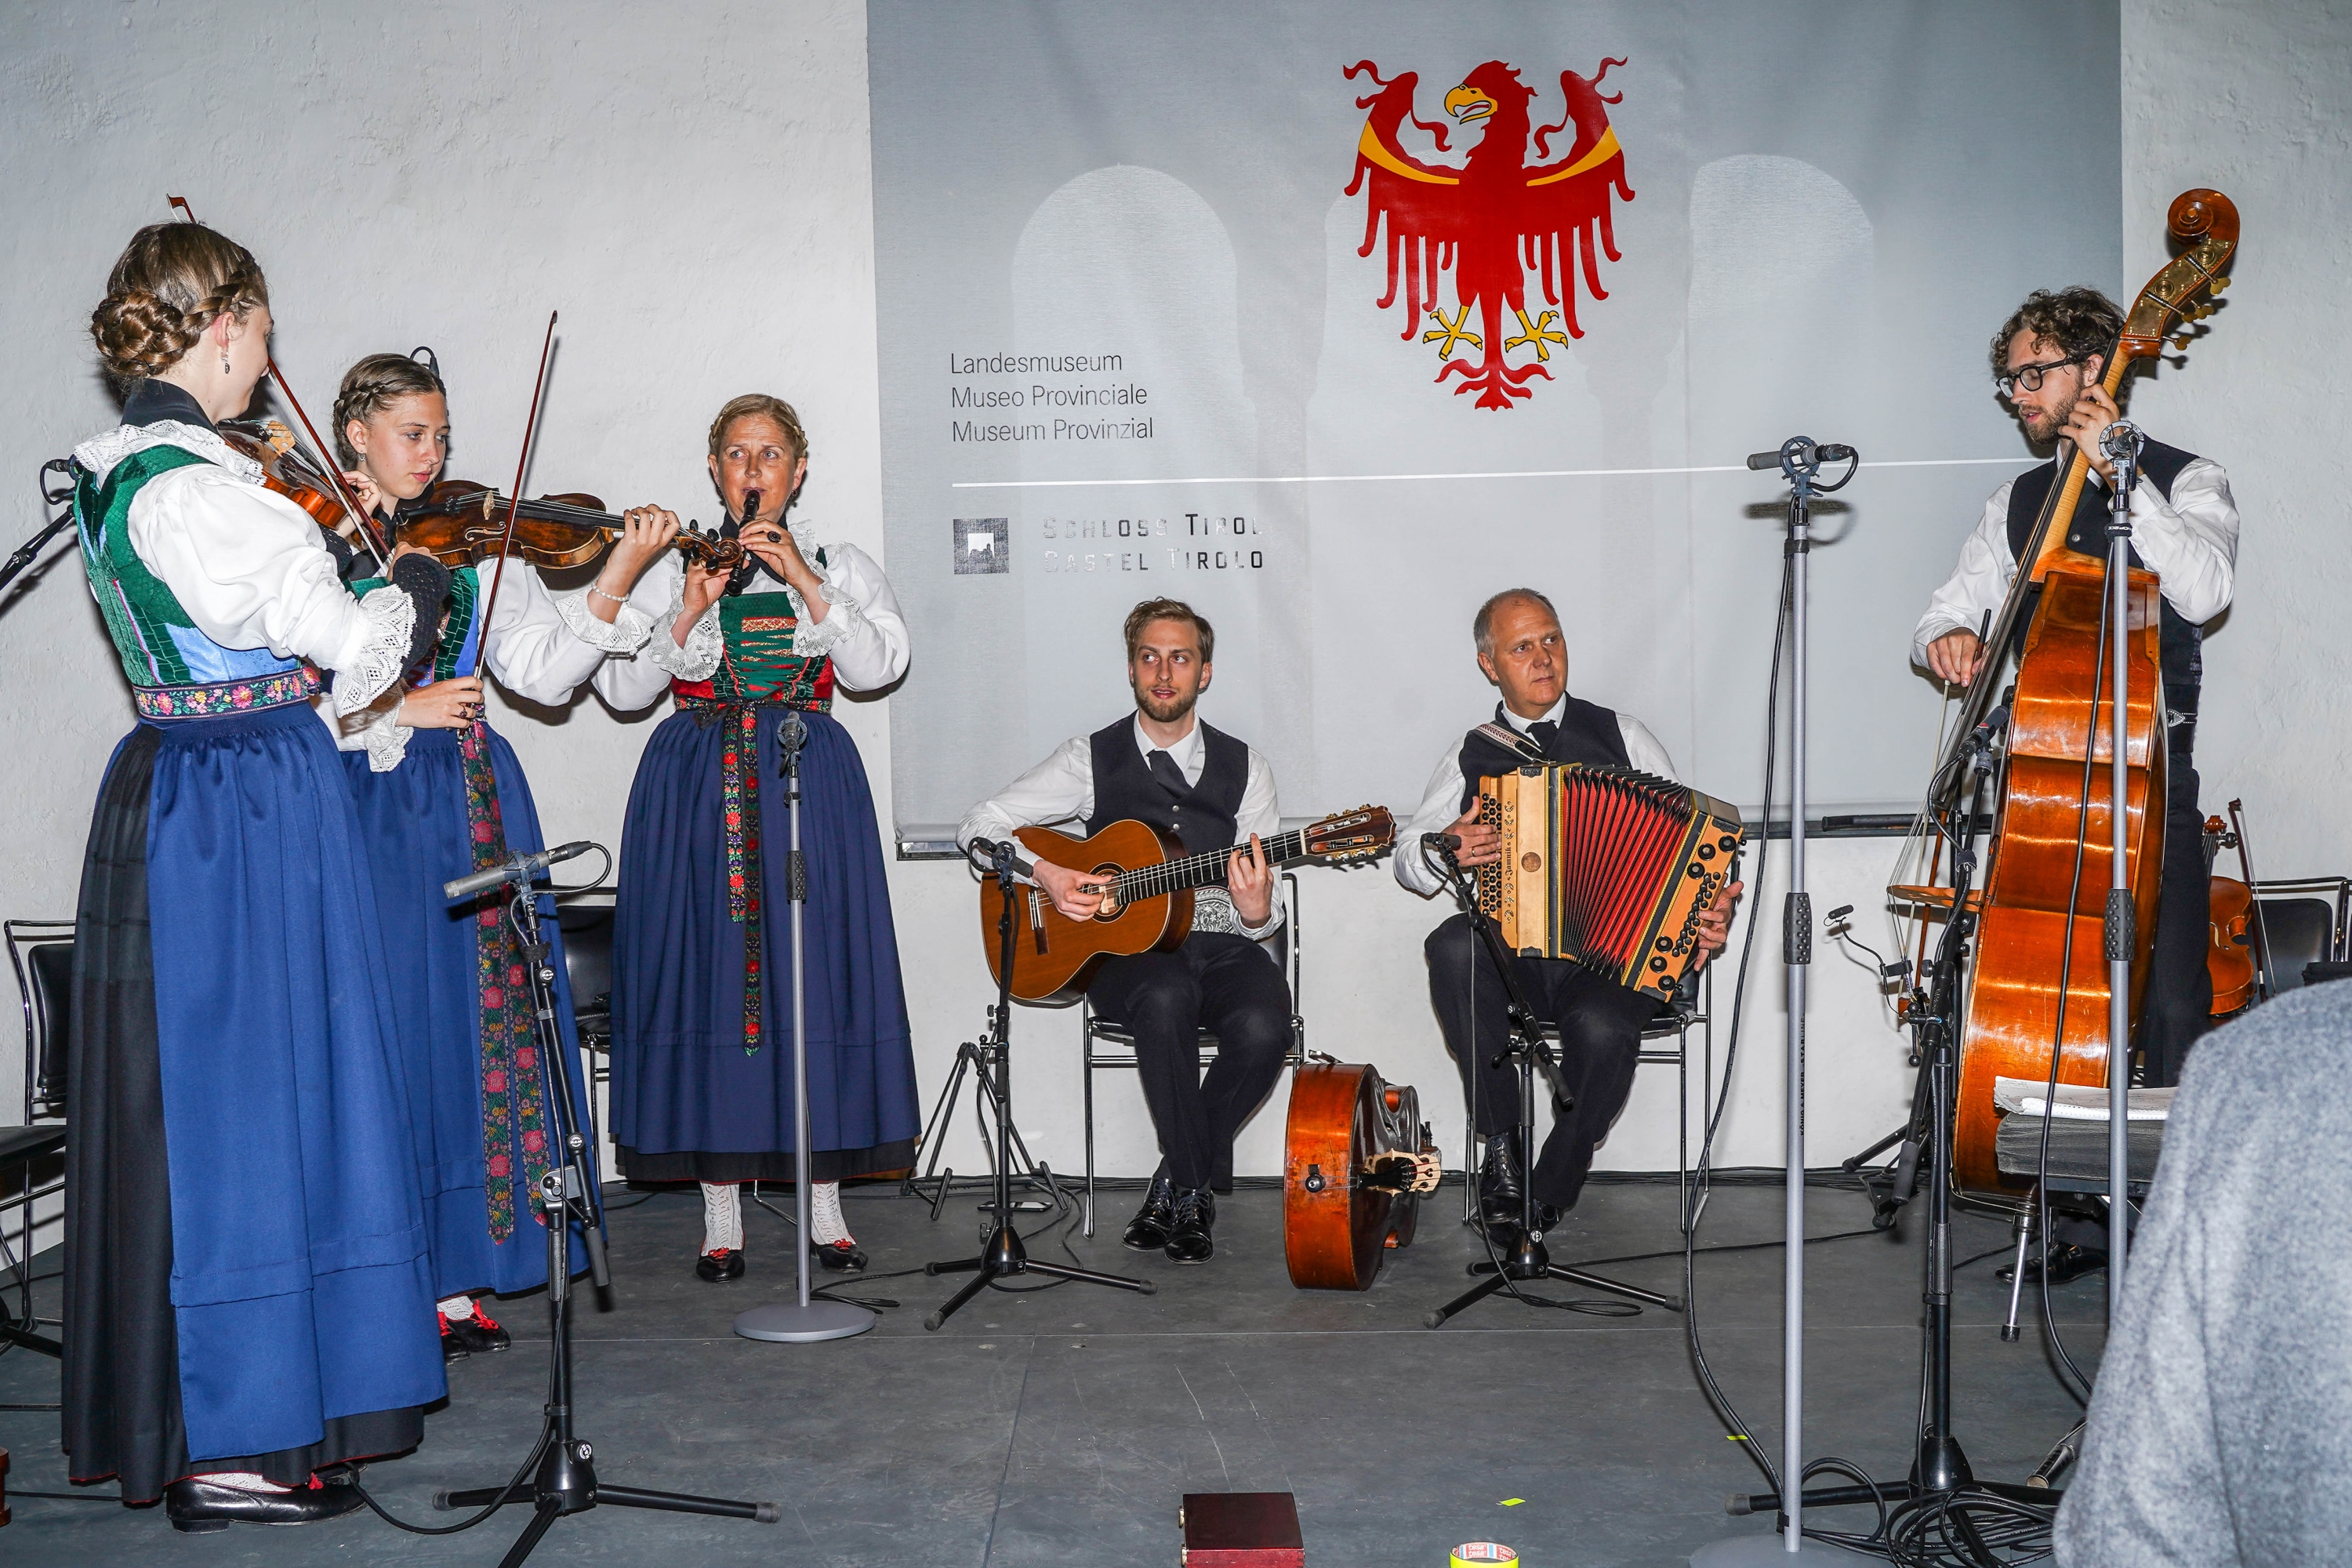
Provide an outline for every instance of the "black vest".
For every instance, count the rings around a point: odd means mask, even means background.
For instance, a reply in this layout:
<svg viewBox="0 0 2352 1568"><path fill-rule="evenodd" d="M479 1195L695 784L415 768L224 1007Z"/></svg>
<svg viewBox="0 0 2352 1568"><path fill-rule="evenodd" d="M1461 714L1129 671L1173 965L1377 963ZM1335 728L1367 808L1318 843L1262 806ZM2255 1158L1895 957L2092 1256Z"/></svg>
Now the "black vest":
<svg viewBox="0 0 2352 1568"><path fill-rule="evenodd" d="M1248 781L1249 750L1244 743L1196 720L1206 752L1199 782L1180 795L1152 774L1138 744L1135 720L1130 716L1093 733L1090 739L1094 788L1094 809L1085 826L1089 837L1114 822L1135 818L1174 836L1189 854L1227 848L1235 842L1237 815Z"/></svg>
<svg viewBox="0 0 2352 1568"><path fill-rule="evenodd" d="M2171 749L2186 754L2192 745L2201 682L2201 630L2180 616L2168 600L2160 600L2160 663L2168 713L2168 742ZM2058 475L2054 460L2029 470L2012 484L2006 530L2013 561L2021 559L2033 523ZM2110 492L2085 481L2066 534L2066 548L2103 562L2107 551L2106 523L2111 505ZM2152 484L2168 503L2173 484L2195 455L2150 440L2144 444L2140 467L2142 482ZM2030 613L2021 619L2016 634L2020 647L2030 619ZM2130 565L2145 569L2136 550L2128 550Z"/></svg>
<svg viewBox="0 0 2352 1568"><path fill-rule="evenodd" d="M1615 711L1570 696L1566 700L1554 737L1544 754L1555 762L1631 767L1631 761ZM1525 764L1527 759L1475 729L1467 733L1458 761L1465 785L1461 810L1467 811L1476 796L1478 779L1503 774ZM1497 704L1494 722L1509 725L1503 705Z"/></svg>

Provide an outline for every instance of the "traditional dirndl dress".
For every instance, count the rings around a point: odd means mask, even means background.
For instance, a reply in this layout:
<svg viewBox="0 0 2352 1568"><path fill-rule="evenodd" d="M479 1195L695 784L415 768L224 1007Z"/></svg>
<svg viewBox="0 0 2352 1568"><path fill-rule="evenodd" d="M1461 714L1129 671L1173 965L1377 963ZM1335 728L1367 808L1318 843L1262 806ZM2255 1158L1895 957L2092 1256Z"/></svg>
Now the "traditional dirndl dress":
<svg viewBox="0 0 2352 1568"><path fill-rule="evenodd" d="M184 1474L249 1471L294 1486L322 1464L415 1447L424 1406L446 1393L407 1122L408 1087L392 1031L393 1002L366 857L331 732L310 705L319 677L300 659L215 642L131 546L132 501L152 485L183 551L231 540L236 560L268 568L232 585L241 604L308 605L284 621L339 649L349 697L384 684L404 658L414 612L396 589L354 605L307 517L255 488L259 473L196 425L129 426L79 448L76 509L86 569L134 690L140 723L116 750L101 784L86 856L78 915L69 1058L63 1441L75 1479L119 1477L125 1501L150 1500ZM188 573L189 591L216 592L223 579Z"/></svg>
<svg viewBox="0 0 2352 1568"><path fill-rule="evenodd" d="M831 658L795 654L796 606L788 593L730 595L713 608L724 650L709 679L671 682L678 710L650 738L627 806L615 926L612 1117L622 1172L633 1180L727 1182L794 1177L791 917L785 896L790 824L779 734L793 718L803 727L802 837L807 885L804 931L812 1180L829 1181L909 1165L921 1125L895 931L870 787L854 741L829 713L835 681ZM841 602L831 614L855 617L857 606ZM826 552L803 549L823 569Z"/></svg>
<svg viewBox="0 0 2352 1568"><path fill-rule="evenodd" d="M376 721L345 735L343 764L374 876L376 903L388 948L407 981L394 999L411 1091L410 1110L437 1300L484 1289L509 1294L546 1283L545 1229L535 1198L537 1180L562 1155L551 1107L555 1083L536 1041L524 961L503 889L453 905L441 894L444 882L545 846L528 783L510 745L481 719L464 730L409 729L388 708ZM447 618L434 653L409 673L412 687L485 668L530 700L561 703L604 656L564 627L533 571L517 563L498 602L499 633L485 639L482 622L488 587L473 566L454 571ZM586 1079L574 1030L572 996L552 896L539 899L575 1128L587 1131Z"/></svg>

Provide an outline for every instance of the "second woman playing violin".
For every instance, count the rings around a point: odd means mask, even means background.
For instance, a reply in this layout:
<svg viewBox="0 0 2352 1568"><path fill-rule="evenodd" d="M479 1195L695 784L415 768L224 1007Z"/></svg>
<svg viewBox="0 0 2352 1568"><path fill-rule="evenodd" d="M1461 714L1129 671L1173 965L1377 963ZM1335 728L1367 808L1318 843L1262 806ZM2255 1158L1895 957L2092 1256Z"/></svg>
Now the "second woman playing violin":
<svg viewBox="0 0 2352 1568"><path fill-rule="evenodd" d="M476 1292L510 1293L545 1283L545 1252L531 1198L535 1182L557 1155L517 941L495 894L451 906L440 893L443 881L544 845L530 792L514 752L484 719L483 669L518 697L562 705L608 654L641 644L650 623L633 614L610 622L564 609L527 563L493 558L453 571L447 615L431 649L387 699L343 721L346 771L368 847L386 944L410 977L394 1000L409 1071L412 1120L445 1356L507 1349L508 1334L473 1299ZM441 474L450 431L446 393L436 370L413 357L386 353L362 360L344 377L334 412L334 434L354 488L391 539ZM623 598L674 531L648 514L633 521L607 559L594 590ZM560 1027L574 1088L583 1087L558 930L550 908L544 930L552 942Z"/></svg>

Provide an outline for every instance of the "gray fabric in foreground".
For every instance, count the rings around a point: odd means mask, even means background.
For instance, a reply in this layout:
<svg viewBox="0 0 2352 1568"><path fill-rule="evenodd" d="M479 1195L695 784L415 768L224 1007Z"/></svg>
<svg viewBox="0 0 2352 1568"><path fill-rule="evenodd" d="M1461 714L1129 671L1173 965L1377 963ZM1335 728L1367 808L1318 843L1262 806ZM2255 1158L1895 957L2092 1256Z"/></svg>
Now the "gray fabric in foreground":
<svg viewBox="0 0 2352 1568"><path fill-rule="evenodd" d="M2128 1263L2124 1300L2098 1378L2083 1461L2059 1516L2055 1554L2062 1568L2336 1564L2352 1556L2352 1209L2336 1194L2352 1130L2352 984L2341 982L2288 994L2200 1041L2183 1076L2147 1211ZM2317 1190L2290 1239L2274 1222L2282 1192Z"/></svg>

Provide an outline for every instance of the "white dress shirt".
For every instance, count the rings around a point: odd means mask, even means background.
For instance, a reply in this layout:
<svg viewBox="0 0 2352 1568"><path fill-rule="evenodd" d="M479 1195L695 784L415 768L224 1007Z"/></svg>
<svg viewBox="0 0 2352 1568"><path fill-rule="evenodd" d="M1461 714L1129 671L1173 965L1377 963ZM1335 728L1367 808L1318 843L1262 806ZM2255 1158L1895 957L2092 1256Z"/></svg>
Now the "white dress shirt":
<svg viewBox="0 0 2352 1568"><path fill-rule="evenodd" d="M1445 832L1463 816L1462 803L1467 782L1460 767L1461 741L1447 749L1433 772L1421 802L1392 858L1395 877L1402 886L1426 899L1449 886L1441 873L1432 868L1422 853L1423 834ZM1655 737L1641 721L1621 712L1615 715L1632 768L1670 781L1675 777L1673 762ZM1505 706L1502 712L1507 724L1524 736L1535 722L1548 721L1558 725L1569 701L1565 693L1560 700L1536 720L1525 719Z"/></svg>
<svg viewBox="0 0 2352 1568"><path fill-rule="evenodd" d="M2131 545L2145 566L2158 575L2162 595L2187 622L2200 626L2221 613L2231 601L2240 521L2223 468L2207 458L2196 458L2177 475L2168 501L2153 483L2143 480L2133 489ZM2013 479L2000 486L1988 500L1979 524L1963 544L1955 573L1934 595L1914 634L1913 662L1925 668L1927 644L1954 630L1979 631L1988 611L1996 615L2019 569L2009 544L2007 519ZM2105 485L2093 469L2085 479L2088 488L2105 496Z"/></svg>
<svg viewBox="0 0 2352 1568"><path fill-rule="evenodd" d="M1072 737L994 796L971 808L956 830L959 847L968 847L975 838L1003 839L1017 827L1072 824L1083 834L1083 823L1094 815L1095 797L1090 734ZM1235 817L1236 845L1245 845L1252 835L1270 840L1280 831L1280 812L1271 768L1254 748L1249 748L1246 780ZM1206 743L1196 717L1182 738L1165 749L1190 785L1197 786L1206 765ZM1278 879L1271 911L1264 926L1250 927L1234 913L1235 930L1253 940L1263 939L1281 923L1286 914ZM1147 759L1159 747L1144 731L1139 712L1129 726L1139 753ZM1196 903L1226 897L1222 886L1196 890ZM1196 913L1196 929L1211 929L1216 917L1205 911Z"/></svg>
<svg viewBox="0 0 2352 1568"><path fill-rule="evenodd" d="M746 593L786 592L799 622L793 639L796 656L831 658L837 683L849 690L868 691L887 687L905 673L911 654L908 632L894 594L878 563L855 545L837 542L824 548L827 564L817 564L818 545L810 524L795 521L788 524L793 540L822 581L822 596L830 607L822 622L811 623L798 592L762 574ZM673 677L693 682L713 675L724 653L719 607L715 603L695 625L682 647L672 631L683 609L684 572L678 553L668 550L646 570L629 596L628 606L646 616L651 633L634 652L605 658L594 671L593 688L615 708L630 711L651 705L667 690Z"/></svg>
<svg viewBox="0 0 2352 1568"><path fill-rule="evenodd" d="M387 587L358 600L344 587L318 523L295 503L262 488L260 466L231 449L212 430L165 421L152 426L121 426L77 447L75 456L99 484L127 457L157 446L174 446L209 459L160 473L141 487L127 510L127 541L141 562L166 584L197 630L229 650L266 647L279 658L304 659L338 676L329 702L337 713L362 709L398 678L415 616L405 593Z"/></svg>

